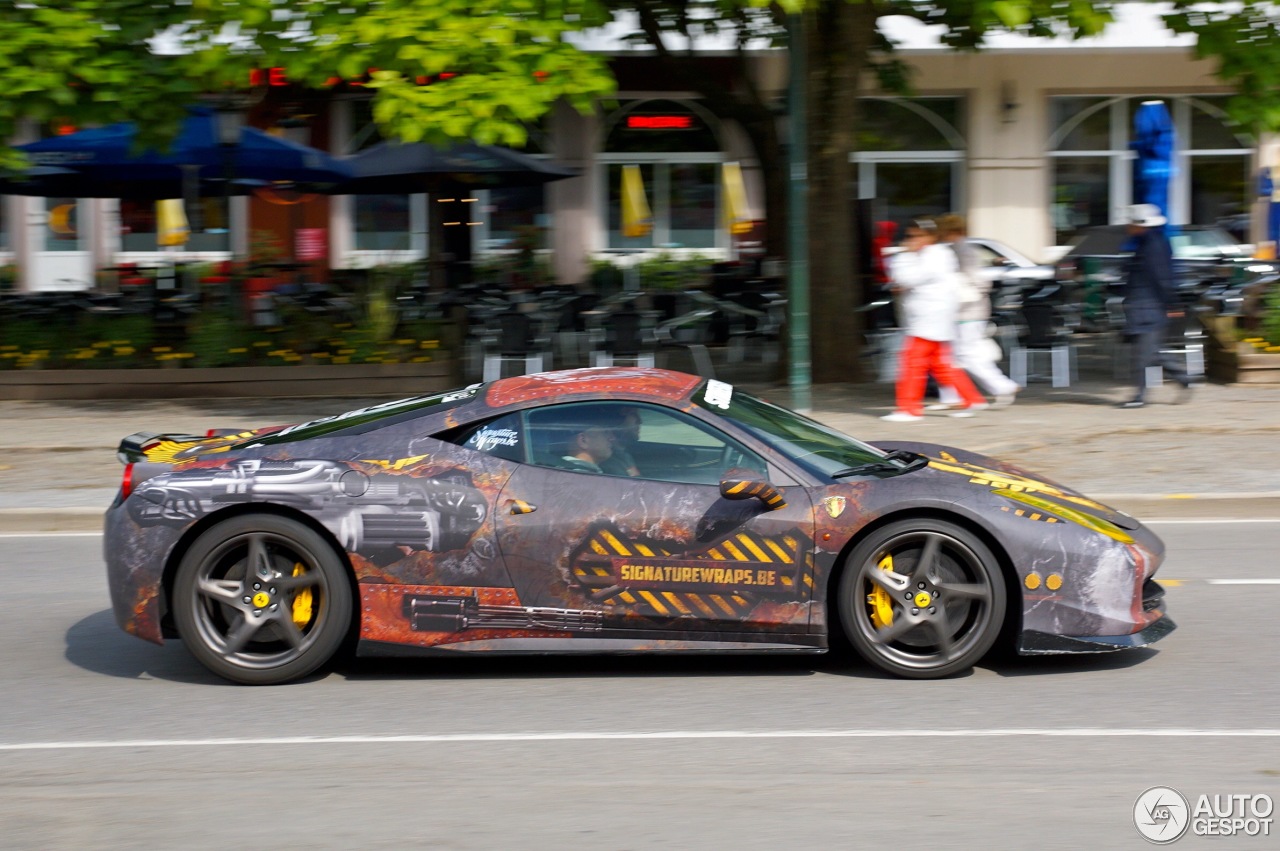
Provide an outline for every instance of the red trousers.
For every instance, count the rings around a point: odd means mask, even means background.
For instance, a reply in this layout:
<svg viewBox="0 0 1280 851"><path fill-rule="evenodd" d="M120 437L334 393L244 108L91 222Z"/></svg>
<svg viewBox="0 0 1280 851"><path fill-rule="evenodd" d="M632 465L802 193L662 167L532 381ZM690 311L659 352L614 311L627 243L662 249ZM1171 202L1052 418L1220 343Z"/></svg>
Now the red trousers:
<svg viewBox="0 0 1280 851"><path fill-rule="evenodd" d="M931 373L940 386L951 386L957 391L964 403L964 408L987 402L963 370L953 367L951 360L951 348L949 343L914 337L906 337L901 351L896 391L897 410L919 416L923 414L923 399L927 375Z"/></svg>

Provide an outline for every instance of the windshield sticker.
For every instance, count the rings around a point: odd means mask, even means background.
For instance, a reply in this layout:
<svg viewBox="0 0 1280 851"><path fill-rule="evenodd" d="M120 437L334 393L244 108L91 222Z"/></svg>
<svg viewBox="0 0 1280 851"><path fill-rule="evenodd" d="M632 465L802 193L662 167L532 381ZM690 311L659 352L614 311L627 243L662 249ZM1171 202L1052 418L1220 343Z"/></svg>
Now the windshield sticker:
<svg viewBox="0 0 1280 851"><path fill-rule="evenodd" d="M713 379L708 381L704 395L704 399L707 404L725 410L729 409L734 389L733 385Z"/></svg>
<svg viewBox="0 0 1280 851"><path fill-rule="evenodd" d="M491 428L486 426L474 434L467 442L468 446L479 451L489 452L500 446L507 447L519 447L519 434L516 430L508 428Z"/></svg>

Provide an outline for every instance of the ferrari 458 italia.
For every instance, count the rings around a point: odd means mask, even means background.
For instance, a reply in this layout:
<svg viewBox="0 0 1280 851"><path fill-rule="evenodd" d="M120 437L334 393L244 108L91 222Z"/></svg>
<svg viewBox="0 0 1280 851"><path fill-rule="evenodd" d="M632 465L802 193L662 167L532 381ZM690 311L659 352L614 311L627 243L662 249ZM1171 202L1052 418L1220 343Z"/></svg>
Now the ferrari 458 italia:
<svg viewBox="0 0 1280 851"><path fill-rule="evenodd" d="M252 684L280 683L308 675L349 644L361 655L491 653L822 652L841 634L872 665L901 677L938 678L971 668L1004 636L1023 654L1108 651L1151 644L1174 629L1153 576L1163 559L1163 543L1133 518L1071 490L987 457L949 447L896 441L873 446L716 380L656 369L608 368L534 374L381 404L305 423L199 436L138 433L122 440L123 484L105 519L105 552L115 615L125 631L155 643L178 636L201 663L228 680Z"/></svg>

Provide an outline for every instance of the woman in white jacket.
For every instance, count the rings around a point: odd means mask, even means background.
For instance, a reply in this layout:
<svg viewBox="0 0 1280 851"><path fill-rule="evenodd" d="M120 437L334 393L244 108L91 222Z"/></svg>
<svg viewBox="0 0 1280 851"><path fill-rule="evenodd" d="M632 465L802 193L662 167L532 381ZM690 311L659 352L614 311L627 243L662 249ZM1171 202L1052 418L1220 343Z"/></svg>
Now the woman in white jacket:
<svg viewBox="0 0 1280 851"><path fill-rule="evenodd" d="M956 316L959 305L959 270L955 252L949 246L938 243L936 225L929 219L913 221L906 229L902 251L892 257L891 277L901 299L900 313L904 334L896 391L896 411L881 418L890 421L909 422L923 419L923 398L928 374L932 374L939 386L953 387L960 396L960 408L951 416L972 416L972 412L989 406L963 371L951 366L951 343L956 333Z"/></svg>
<svg viewBox="0 0 1280 851"><path fill-rule="evenodd" d="M991 313L990 291L993 283L980 274L974 250L967 242L967 226L963 217L957 214L948 214L937 221L941 245L950 245L956 253L963 283L960 289L962 294L957 314L957 325L952 354L954 365L967 372L975 382L996 398L993 407L1004 407L1014 402L1020 386L1002 372L997 364L1001 354L999 345L989 337ZM949 408L959 404L959 395L949 387L939 387L939 406L930 406L928 410Z"/></svg>

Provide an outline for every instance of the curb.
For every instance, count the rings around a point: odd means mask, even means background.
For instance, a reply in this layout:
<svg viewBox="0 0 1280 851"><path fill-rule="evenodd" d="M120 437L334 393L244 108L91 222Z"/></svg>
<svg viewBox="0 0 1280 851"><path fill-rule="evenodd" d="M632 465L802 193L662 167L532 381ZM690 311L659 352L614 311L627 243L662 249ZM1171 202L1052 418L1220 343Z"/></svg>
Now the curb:
<svg viewBox="0 0 1280 851"><path fill-rule="evenodd" d="M103 527L105 508L99 507L60 507L58 508L38 508L0 509L0 532L9 534L102 531Z"/></svg>
<svg viewBox="0 0 1280 851"><path fill-rule="evenodd" d="M1096 500L1121 510L1145 522L1194 518L1280 520L1280 492L1224 494L1102 494L1090 495ZM56 508L34 508L0 509L0 533L25 534L102 531L105 511L104 507L60 507Z"/></svg>

